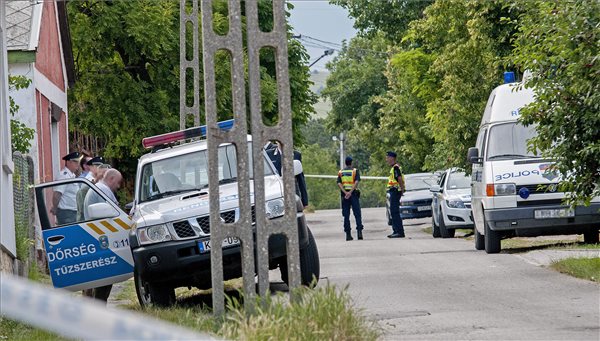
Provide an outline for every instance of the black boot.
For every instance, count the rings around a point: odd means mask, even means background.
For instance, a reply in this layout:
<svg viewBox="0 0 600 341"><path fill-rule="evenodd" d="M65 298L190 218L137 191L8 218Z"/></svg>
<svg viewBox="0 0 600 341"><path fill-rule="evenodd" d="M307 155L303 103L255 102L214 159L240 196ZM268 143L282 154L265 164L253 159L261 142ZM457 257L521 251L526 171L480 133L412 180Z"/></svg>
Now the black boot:
<svg viewBox="0 0 600 341"><path fill-rule="evenodd" d="M358 230L357 233L357 239L359 240L363 240L362 230Z"/></svg>
<svg viewBox="0 0 600 341"><path fill-rule="evenodd" d="M346 241L350 241L354 239L353 238L350 231L349 231L347 232L346 233Z"/></svg>

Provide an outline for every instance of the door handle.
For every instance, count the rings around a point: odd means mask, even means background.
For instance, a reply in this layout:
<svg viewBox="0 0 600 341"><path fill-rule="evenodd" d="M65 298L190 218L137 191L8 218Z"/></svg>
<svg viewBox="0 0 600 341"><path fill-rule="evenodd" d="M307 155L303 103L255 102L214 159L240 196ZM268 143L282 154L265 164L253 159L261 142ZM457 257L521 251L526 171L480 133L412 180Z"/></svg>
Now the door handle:
<svg viewBox="0 0 600 341"><path fill-rule="evenodd" d="M60 235L55 235L57 236L52 236L47 238L48 243L51 245L56 245L61 242L64 238L64 236Z"/></svg>

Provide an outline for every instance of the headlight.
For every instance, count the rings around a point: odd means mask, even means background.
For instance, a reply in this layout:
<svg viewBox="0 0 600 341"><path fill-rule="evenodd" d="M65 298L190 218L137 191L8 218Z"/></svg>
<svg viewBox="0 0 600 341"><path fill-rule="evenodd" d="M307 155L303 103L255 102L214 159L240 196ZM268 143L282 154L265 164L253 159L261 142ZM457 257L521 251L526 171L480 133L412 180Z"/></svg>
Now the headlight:
<svg viewBox="0 0 600 341"><path fill-rule="evenodd" d="M143 228L138 228L136 232L141 245L162 242L171 240L171 236L165 224L160 225L155 225Z"/></svg>
<svg viewBox="0 0 600 341"><path fill-rule="evenodd" d="M496 196L515 195L516 193L516 185L513 183L508 183L504 184L494 184L494 193Z"/></svg>
<svg viewBox="0 0 600 341"><path fill-rule="evenodd" d="M268 219L272 219L278 217L283 216L285 211L283 198L276 198L278 199L271 200L266 202L266 216Z"/></svg>
<svg viewBox="0 0 600 341"><path fill-rule="evenodd" d="M464 202L460 200L446 200L447 206L451 208L465 208Z"/></svg>

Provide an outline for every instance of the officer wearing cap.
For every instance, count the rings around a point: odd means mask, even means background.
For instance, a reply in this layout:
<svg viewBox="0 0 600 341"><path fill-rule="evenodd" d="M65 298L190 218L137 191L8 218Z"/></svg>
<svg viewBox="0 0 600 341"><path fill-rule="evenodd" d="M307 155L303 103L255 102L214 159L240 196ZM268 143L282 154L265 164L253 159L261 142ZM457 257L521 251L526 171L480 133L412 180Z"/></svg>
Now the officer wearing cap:
<svg viewBox="0 0 600 341"><path fill-rule="evenodd" d="M83 154L83 155L80 160L80 164L81 174L80 173L78 177L87 179L91 181L93 177L90 171L90 168L87 163L91 158L90 156Z"/></svg>
<svg viewBox="0 0 600 341"><path fill-rule="evenodd" d="M80 185L73 183L68 185L56 186L54 190L50 212L56 216L56 221L58 225L61 225L75 222L77 213L76 195ZM78 152L72 152L62 158L65 162L65 167L60 172L57 178L59 180L72 179L76 177L75 174L79 168L79 161L82 155Z"/></svg>
<svg viewBox="0 0 600 341"><path fill-rule="evenodd" d="M387 191L389 195L390 202L389 207L390 205L389 212L391 217L393 233L387 236L389 238L404 238L405 236L404 230L400 213L400 200L401 196L404 192L405 188L404 178L400 167L396 161L397 154L392 151L387 151L386 161L391 168L390 170L387 187Z"/></svg>
<svg viewBox="0 0 600 341"><path fill-rule="evenodd" d="M352 157L348 156L345 160L345 167L338 172L337 184L341 191L341 198L342 214L344 218L344 229L347 241L354 240L351 234L350 215L350 209L352 209L356 222L357 238L362 241L363 237L362 233L363 227L361 215L361 209L359 200L360 194L358 187L360 176L359 172L356 168L352 168Z"/></svg>
<svg viewBox="0 0 600 341"><path fill-rule="evenodd" d="M105 169L110 167L110 165L104 163L104 158L100 156L95 156L97 157L89 158L85 163L89 170L89 174L85 178L95 184L102 179L102 172L100 168L104 166ZM77 221L81 221L85 220L84 211L84 201L87 193L90 187L84 184L78 191L76 196L77 212Z"/></svg>

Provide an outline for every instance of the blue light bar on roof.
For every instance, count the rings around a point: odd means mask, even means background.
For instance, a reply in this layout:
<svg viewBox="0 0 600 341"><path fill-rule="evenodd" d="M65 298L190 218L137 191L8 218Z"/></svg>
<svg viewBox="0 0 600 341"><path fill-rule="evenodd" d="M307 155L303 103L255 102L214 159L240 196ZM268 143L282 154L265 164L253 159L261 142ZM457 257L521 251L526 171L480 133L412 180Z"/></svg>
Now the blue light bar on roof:
<svg viewBox="0 0 600 341"><path fill-rule="evenodd" d="M156 146L174 142L191 138L200 137L207 137L206 125L198 127L190 128L183 130L168 133L145 138L142 141L142 145L146 148L150 148ZM234 118L229 120L223 121L217 123L218 127L222 130L226 131L231 130L234 124Z"/></svg>

